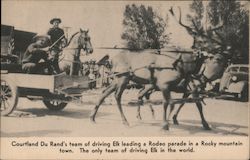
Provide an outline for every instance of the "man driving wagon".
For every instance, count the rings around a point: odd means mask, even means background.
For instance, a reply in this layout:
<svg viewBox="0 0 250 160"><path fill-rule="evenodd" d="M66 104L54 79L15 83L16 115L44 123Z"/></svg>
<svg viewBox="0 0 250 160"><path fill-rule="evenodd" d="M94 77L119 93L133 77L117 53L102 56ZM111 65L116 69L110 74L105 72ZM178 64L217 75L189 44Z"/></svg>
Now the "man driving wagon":
<svg viewBox="0 0 250 160"><path fill-rule="evenodd" d="M66 46L67 42L66 37L65 39L64 31L60 28L59 27L60 22L61 24L61 19L59 18L53 18L50 22L53 26L54 27L50 28L46 35L39 35L34 37L33 39L35 42L29 45L24 55L22 62L23 63L22 68L26 73L33 74L44 74L44 69L47 68L49 69L49 73L57 74L60 73L59 65L58 64L59 54L62 50L62 48ZM41 59L45 61L45 63L39 63Z"/></svg>
<svg viewBox="0 0 250 160"><path fill-rule="evenodd" d="M22 70L27 73L32 74L42 74L44 73L44 69L48 66L47 64L48 60L48 56L47 52L49 51L50 37L46 35L38 35L33 38L33 40L34 42L29 45L24 54L24 56L22 62ZM41 63L41 61L42 60L45 62Z"/></svg>

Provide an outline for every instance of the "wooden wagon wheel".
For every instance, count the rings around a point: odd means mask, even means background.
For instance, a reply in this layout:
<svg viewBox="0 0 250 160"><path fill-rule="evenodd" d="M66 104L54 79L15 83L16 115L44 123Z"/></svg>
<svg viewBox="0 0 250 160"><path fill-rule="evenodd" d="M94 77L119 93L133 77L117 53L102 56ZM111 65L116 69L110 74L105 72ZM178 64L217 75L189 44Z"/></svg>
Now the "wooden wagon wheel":
<svg viewBox="0 0 250 160"><path fill-rule="evenodd" d="M1 79L1 87L0 102L1 108L0 106L1 112L1 116L6 116L12 112L16 107L18 102L18 90L16 85L10 80Z"/></svg>
<svg viewBox="0 0 250 160"><path fill-rule="evenodd" d="M62 102L56 100L52 100L48 101L49 100L43 100L43 102L45 105L49 110L58 111L64 109L68 103Z"/></svg>

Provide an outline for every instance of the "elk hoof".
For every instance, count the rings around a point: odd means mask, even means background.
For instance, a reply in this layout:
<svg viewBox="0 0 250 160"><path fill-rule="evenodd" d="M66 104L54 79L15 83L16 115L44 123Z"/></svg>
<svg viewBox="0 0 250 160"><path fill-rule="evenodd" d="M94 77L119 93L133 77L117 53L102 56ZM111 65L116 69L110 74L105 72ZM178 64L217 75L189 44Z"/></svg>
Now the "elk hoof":
<svg viewBox="0 0 250 160"><path fill-rule="evenodd" d="M169 130L169 125L165 123L162 128L164 130Z"/></svg>
<svg viewBox="0 0 250 160"><path fill-rule="evenodd" d="M128 126L129 126L129 123L127 121L123 121L123 125Z"/></svg>
<svg viewBox="0 0 250 160"><path fill-rule="evenodd" d="M142 120L142 118L140 114L139 114L136 116L138 120Z"/></svg>
<svg viewBox="0 0 250 160"><path fill-rule="evenodd" d="M176 116L173 116L173 124L175 125L179 125L178 121Z"/></svg>
<svg viewBox="0 0 250 160"><path fill-rule="evenodd" d="M90 120L92 123L96 123L95 120L94 116L90 116Z"/></svg>
<svg viewBox="0 0 250 160"><path fill-rule="evenodd" d="M208 126L204 127L206 126L203 126L205 130L210 130L212 129Z"/></svg>
<svg viewBox="0 0 250 160"><path fill-rule="evenodd" d="M211 129L208 124L207 122L203 122L202 125L203 123L203 128L206 130L211 130Z"/></svg>

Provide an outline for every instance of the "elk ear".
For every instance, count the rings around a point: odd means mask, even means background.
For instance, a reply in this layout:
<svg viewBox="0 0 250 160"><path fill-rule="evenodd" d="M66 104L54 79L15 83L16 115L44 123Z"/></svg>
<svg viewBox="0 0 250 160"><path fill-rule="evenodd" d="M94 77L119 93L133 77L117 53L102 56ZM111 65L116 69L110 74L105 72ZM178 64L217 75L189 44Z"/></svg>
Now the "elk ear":
<svg viewBox="0 0 250 160"><path fill-rule="evenodd" d="M89 31L89 29L87 29L86 32L87 34Z"/></svg>
<svg viewBox="0 0 250 160"><path fill-rule="evenodd" d="M83 29L81 27L80 30L81 34L83 31Z"/></svg>

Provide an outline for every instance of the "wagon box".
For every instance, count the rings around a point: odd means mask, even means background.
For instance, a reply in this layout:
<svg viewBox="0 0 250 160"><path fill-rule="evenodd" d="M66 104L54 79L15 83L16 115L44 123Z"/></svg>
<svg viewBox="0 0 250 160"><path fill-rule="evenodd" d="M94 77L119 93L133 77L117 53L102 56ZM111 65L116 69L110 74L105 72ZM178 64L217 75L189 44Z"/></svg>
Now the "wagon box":
<svg viewBox="0 0 250 160"><path fill-rule="evenodd" d="M1 115L8 115L14 110L17 105L19 97L25 97L31 100L43 100L44 104L51 110L62 110L67 104L69 102L74 100L77 101L81 98L82 94L81 93L89 88L89 78L82 76L83 77L77 76L70 76L63 73L55 75L42 75L34 74L14 73L10 73L6 70L1 70L1 93L0 97L1 103Z"/></svg>
<svg viewBox="0 0 250 160"><path fill-rule="evenodd" d="M55 93L59 92L63 90L67 93L66 91L69 90L85 90L89 88L88 83L89 78L87 77L69 76L64 73L56 75L39 75L33 74L13 73L7 73L7 71L1 71L1 75L3 79L9 80L13 80L16 85L21 88L43 89L46 89L53 93Z"/></svg>
<svg viewBox="0 0 250 160"><path fill-rule="evenodd" d="M55 76L53 75L38 75L32 74L14 73L5 73L1 72L1 79L4 79L8 81L13 81L17 87L27 88L42 89L46 89L50 91L50 92L54 92L55 88L53 87L55 86L54 83Z"/></svg>

